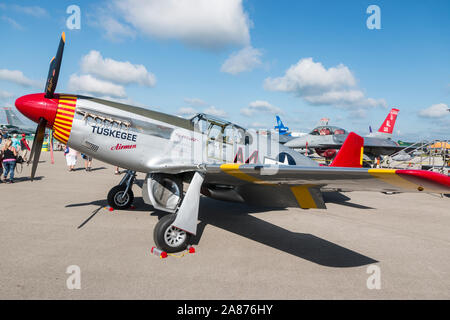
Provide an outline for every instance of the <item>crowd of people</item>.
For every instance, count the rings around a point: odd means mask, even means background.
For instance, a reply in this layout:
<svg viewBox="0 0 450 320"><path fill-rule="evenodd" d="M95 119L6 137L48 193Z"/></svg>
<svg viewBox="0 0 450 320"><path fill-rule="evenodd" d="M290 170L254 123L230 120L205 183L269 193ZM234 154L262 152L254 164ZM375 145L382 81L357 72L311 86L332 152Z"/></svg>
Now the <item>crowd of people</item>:
<svg viewBox="0 0 450 320"><path fill-rule="evenodd" d="M27 161L27 156L30 149L29 145L26 138L25 134L21 134L21 139L19 139L17 134L13 134L11 138L6 132L0 131L0 147L1 145L0 154L0 182L9 183L14 183L14 174L17 163L22 163Z"/></svg>
<svg viewBox="0 0 450 320"><path fill-rule="evenodd" d="M0 183L14 183L16 165L19 163L23 163L28 161L28 156L31 149L24 133L20 135L14 134L11 137L7 132L0 130ZM88 155L81 153L74 149L67 146L63 146L64 154L69 172L75 171L77 160L80 155L84 162L84 167L86 172L91 172L92 168L92 158ZM119 167L115 167L115 174L120 174Z"/></svg>

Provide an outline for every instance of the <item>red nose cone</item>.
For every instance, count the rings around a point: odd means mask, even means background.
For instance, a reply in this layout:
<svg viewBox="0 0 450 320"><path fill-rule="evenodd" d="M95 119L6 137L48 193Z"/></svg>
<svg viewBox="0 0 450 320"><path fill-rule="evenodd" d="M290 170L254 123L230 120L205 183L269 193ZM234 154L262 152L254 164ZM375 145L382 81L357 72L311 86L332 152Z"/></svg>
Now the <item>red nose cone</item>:
<svg viewBox="0 0 450 320"><path fill-rule="evenodd" d="M34 122L38 123L41 117L47 120L47 127L51 128L55 119L57 110L58 102L58 98L50 99L45 98L45 93L40 93L36 94L32 94L21 97L16 100L15 105L18 110L25 116Z"/></svg>

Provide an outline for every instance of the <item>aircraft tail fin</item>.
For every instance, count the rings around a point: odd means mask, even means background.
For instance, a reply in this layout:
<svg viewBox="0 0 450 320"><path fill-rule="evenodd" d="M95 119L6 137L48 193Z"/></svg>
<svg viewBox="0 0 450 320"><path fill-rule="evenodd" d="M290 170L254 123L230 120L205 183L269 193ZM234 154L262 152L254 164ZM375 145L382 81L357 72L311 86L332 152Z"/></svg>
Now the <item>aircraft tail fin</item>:
<svg viewBox="0 0 450 320"><path fill-rule="evenodd" d="M24 126L24 123L18 117L11 108L5 107L4 109L6 116L7 122L10 126L11 125L18 127Z"/></svg>
<svg viewBox="0 0 450 320"><path fill-rule="evenodd" d="M400 109L392 108L390 112L387 116L383 123L376 134L379 136L391 137L395 124L397 116L397 115Z"/></svg>
<svg viewBox="0 0 450 320"><path fill-rule="evenodd" d="M332 167L362 167L363 154L364 146L364 139L360 136L353 132L350 132L345 141L334 160L330 165Z"/></svg>
<svg viewBox="0 0 450 320"><path fill-rule="evenodd" d="M289 130L289 128L284 125L281 119L277 114L276 116L277 126L276 126L273 128L277 129L280 134L284 134L288 132Z"/></svg>

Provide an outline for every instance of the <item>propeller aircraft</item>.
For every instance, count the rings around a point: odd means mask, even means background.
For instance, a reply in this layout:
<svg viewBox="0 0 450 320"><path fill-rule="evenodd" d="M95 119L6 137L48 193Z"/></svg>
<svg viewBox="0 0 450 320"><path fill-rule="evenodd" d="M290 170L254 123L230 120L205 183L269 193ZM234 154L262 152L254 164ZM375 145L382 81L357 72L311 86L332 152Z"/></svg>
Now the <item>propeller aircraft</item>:
<svg viewBox="0 0 450 320"><path fill-rule="evenodd" d="M160 112L119 103L80 95L55 93L65 44L65 36L63 32L56 56L52 59L44 93L29 94L17 99L15 105L21 113L38 124L30 157L32 162L31 179L35 177L45 130L52 129L55 138L68 146L97 159L130 170L119 185L111 189L108 195L108 201L118 208L125 208L130 205L134 197L131 187L138 171L146 174L142 190L144 201L159 210L167 212L156 225L153 233L156 246L167 252L176 252L186 249L192 235L196 235L201 194L215 199L281 207L296 206L302 208L326 208L321 193L331 191L421 192L438 193L450 193L450 178L441 174L418 170L394 170L361 168L364 139L354 133L350 133L331 166L321 166L312 160L281 144L276 136L269 133L262 135L255 131L247 130L233 123L204 114L199 114L190 119L186 119ZM183 183L189 186L185 193Z"/></svg>

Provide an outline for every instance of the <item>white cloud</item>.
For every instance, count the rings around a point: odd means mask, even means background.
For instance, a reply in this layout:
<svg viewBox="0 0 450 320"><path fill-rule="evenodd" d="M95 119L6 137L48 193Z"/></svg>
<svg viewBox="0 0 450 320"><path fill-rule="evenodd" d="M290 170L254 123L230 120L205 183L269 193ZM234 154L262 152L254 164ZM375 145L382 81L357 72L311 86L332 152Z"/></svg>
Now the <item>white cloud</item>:
<svg viewBox="0 0 450 320"><path fill-rule="evenodd" d="M100 52L93 50L82 58L81 63L81 70L85 73L91 74L108 81L112 81L116 83L125 84L137 83L149 87L153 87L156 83L156 79L155 75L147 70L145 66L141 65L136 65L126 62L117 61L109 58L103 58Z"/></svg>
<svg viewBox="0 0 450 320"><path fill-rule="evenodd" d="M247 126L250 128L253 129L266 129L268 126L266 124L259 122L254 122Z"/></svg>
<svg viewBox="0 0 450 320"><path fill-rule="evenodd" d="M264 79L264 86L265 90L287 92L292 93L303 98L312 105L334 105L346 107L370 107L381 106L386 107L386 102L382 99L366 98L364 93L357 88L356 80L349 68L342 64L327 69L319 62L314 62L312 58L305 58L300 60L297 64L291 66L282 77Z"/></svg>
<svg viewBox="0 0 450 320"><path fill-rule="evenodd" d="M134 39L136 36L136 31L129 26L118 21L112 17L107 14L100 14L99 16L100 22L94 23L94 25L99 26L104 29L106 38L107 38L113 41L118 42L126 38L130 38Z"/></svg>
<svg viewBox="0 0 450 320"><path fill-rule="evenodd" d="M192 117L198 113L199 113L200 106L201 107L209 106L207 108L203 109L203 113L218 117L223 117L221 118L227 117L227 112L221 109L214 106L215 105L210 105L206 102L200 99L196 98L186 98L183 100L191 106L187 107L182 107L178 110L176 114L180 116L183 116L188 118Z"/></svg>
<svg viewBox="0 0 450 320"><path fill-rule="evenodd" d="M25 14L30 15L37 18L41 18L46 17L49 15L47 11L43 8L38 6L27 6L11 5L12 9L18 12Z"/></svg>
<svg viewBox="0 0 450 320"><path fill-rule="evenodd" d="M352 111L349 116L350 119L362 119L367 117L367 111L368 110L359 108Z"/></svg>
<svg viewBox="0 0 450 320"><path fill-rule="evenodd" d="M419 114L420 116L428 118L440 118L449 115L450 113L448 110L449 109L448 105L447 105L443 103L442 103L432 105L431 106L420 111Z"/></svg>
<svg viewBox="0 0 450 320"><path fill-rule="evenodd" d="M264 113L275 114L283 114L283 111L279 108L274 106L268 102L267 101L263 101L257 100L258 101L251 102L248 107L241 109L241 114L248 117L252 117L258 114Z"/></svg>
<svg viewBox="0 0 450 320"><path fill-rule="evenodd" d="M188 104L195 107L200 107L208 105L209 104L201 99L197 98L185 98L184 101Z"/></svg>
<svg viewBox="0 0 450 320"><path fill-rule="evenodd" d="M40 86L44 87L44 84L42 84L38 81L32 80L24 76L23 72L16 70L0 69L0 80L4 80L8 81L27 87L40 87Z"/></svg>
<svg viewBox="0 0 450 320"><path fill-rule="evenodd" d="M247 46L239 51L231 54L229 58L224 62L221 68L221 71L235 75L242 72L249 71L262 64L260 58L262 54L261 51L250 46Z"/></svg>
<svg viewBox="0 0 450 320"><path fill-rule="evenodd" d="M124 87L110 82L98 79L90 75L81 75L71 74L68 85L68 89L81 93L108 96L115 98L126 98L126 93Z"/></svg>
<svg viewBox="0 0 450 320"><path fill-rule="evenodd" d="M206 112L204 113L211 115L219 117L227 117L227 112L221 109L215 107L215 106L211 106L203 111Z"/></svg>
<svg viewBox="0 0 450 320"><path fill-rule="evenodd" d="M191 46L212 49L219 49L231 45L245 46L250 44L250 37L249 30L251 23L242 5L242 0L167 0L163 1L157 0L115 0L112 7L115 12L138 31L148 36L163 39L174 39L179 40Z"/></svg>
<svg viewBox="0 0 450 320"><path fill-rule="evenodd" d="M14 28L18 30L23 30L24 28L23 26L18 23L17 22L17 21L11 18L6 16L2 16L0 19L8 23Z"/></svg>

